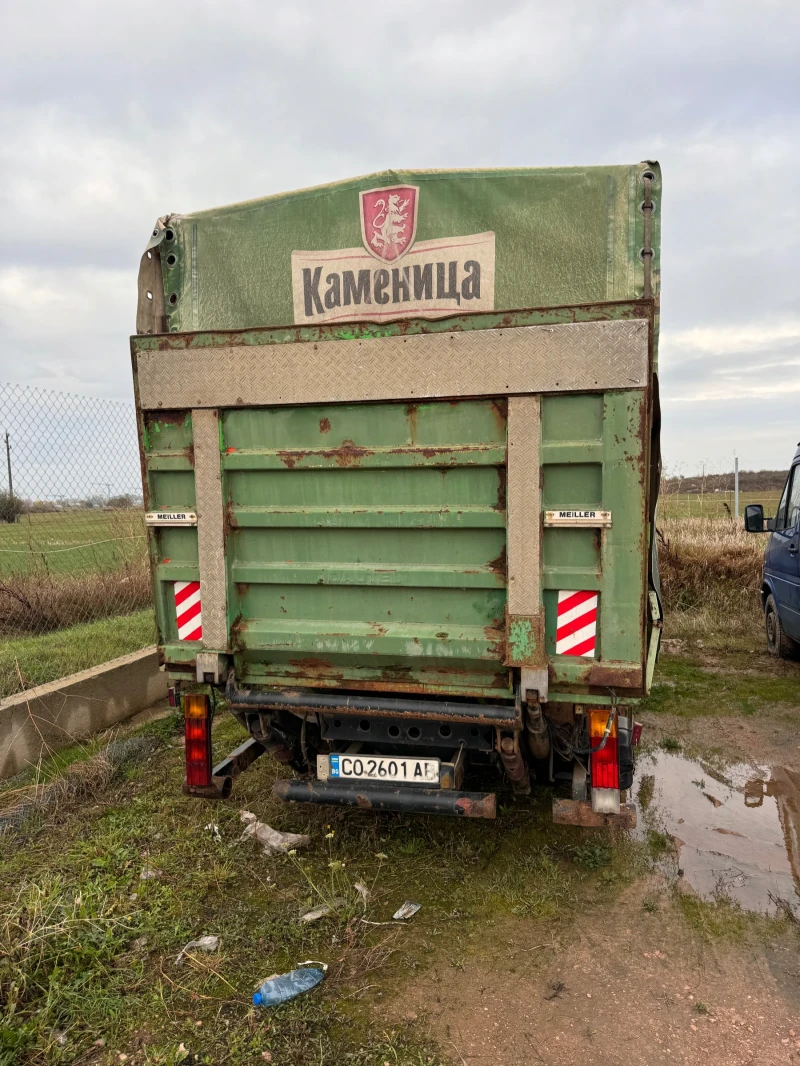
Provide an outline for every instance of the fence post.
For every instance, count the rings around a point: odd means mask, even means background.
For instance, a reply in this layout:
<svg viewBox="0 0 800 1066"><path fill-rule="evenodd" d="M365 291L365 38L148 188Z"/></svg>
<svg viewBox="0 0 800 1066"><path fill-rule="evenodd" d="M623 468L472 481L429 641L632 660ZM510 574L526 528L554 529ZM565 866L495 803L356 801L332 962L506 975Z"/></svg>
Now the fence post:
<svg viewBox="0 0 800 1066"><path fill-rule="evenodd" d="M737 520L739 516L739 462L738 458L734 453L734 514Z"/></svg>
<svg viewBox="0 0 800 1066"><path fill-rule="evenodd" d="M9 497L13 500L13 487L11 461L9 433L7 430L5 436L5 442L7 463L8 483L8 489Z"/></svg>

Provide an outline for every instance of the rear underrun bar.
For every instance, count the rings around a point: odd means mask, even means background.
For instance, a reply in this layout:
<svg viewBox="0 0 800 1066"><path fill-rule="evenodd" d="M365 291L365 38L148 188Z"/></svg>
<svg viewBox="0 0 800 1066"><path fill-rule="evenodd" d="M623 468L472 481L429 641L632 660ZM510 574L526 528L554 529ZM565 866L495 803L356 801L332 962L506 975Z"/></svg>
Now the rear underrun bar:
<svg viewBox="0 0 800 1066"><path fill-rule="evenodd" d="M496 818L496 795L492 793L463 792L446 789L426 789L368 784L362 782L294 780L278 780L273 787L272 794L275 799L286 802L303 802L321 805L351 806L374 810L450 815L462 817L492 819Z"/></svg>
<svg viewBox="0 0 800 1066"><path fill-rule="evenodd" d="M509 729L519 729L522 725L520 711L514 704L494 704L462 703L378 696L331 694L294 690L268 691L241 690L237 688L234 674L230 672L224 696L232 707L244 709L314 711L324 711L342 714L360 714L380 716L427 718L440 721L455 720L466 724L497 725Z"/></svg>

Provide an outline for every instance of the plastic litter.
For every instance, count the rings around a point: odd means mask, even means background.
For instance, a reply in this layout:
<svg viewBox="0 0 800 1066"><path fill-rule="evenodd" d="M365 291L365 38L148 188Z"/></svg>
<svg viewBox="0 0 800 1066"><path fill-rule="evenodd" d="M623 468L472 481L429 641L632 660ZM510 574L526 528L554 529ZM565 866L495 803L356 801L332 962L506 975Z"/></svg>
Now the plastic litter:
<svg viewBox="0 0 800 1066"><path fill-rule="evenodd" d="M406 900L393 916L393 920L406 920L412 917L420 910L422 905Z"/></svg>
<svg viewBox="0 0 800 1066"><path fill-rule="evenodd" d="M307 960L288 973L281 975L274 975L263 982L253 997L253 1003L258 1006L271 1007L292 999L313 988L322 982L328 967L323 963Z"/></svg>
<svg viewBox="0 0 800 1066"><path fill-rule="evenodd" d="M175 961L176 965L180 964L185 956L193 950L206 952L209 953L217 951L219 946L219 937L214 935L206 935L197 940L193 940L187 943L182 949Z"/></svg>
<svg viewBox="0 0 800 1066"><path fill-rule="evenodd" d="M285 853L291 849L309 845L310 837L306 834L281 833L265 823L259 821L254 813L247 811L242 811L240 816L241 820L246 826L241 839L254 838L263 845L265 854L269 856Z"/></svg>
<svg viewBox="0 0 800 1066"><path fill-rule="evenodd" d="M144 881L152 879L158 879L163 875L163 871L151 865L145 865L140 874L140 880Z"/></svg>
<svg viewBox="0 0 800 1066"><path fill-rule="evenodd" d="M219 827L216 823L210 822L203 829L210 832L215 843L222 843L222 838Z"/></svg>
<svg viewBox="0 0 800 1066"><path fill-rule="evenodd" d="M354 884L354 888L361 898L365 907L366 906L370 896L370 891L364 883L360 881L356 881Z"/></svg>
<svg viewBox="0 0 800 1066"><path fill-rule="evenodd" d="M330 904L323 904L305 912L298 919L300 922L309 923L328 916L334 913L347 902L340 897L332 900Z"/></svg>

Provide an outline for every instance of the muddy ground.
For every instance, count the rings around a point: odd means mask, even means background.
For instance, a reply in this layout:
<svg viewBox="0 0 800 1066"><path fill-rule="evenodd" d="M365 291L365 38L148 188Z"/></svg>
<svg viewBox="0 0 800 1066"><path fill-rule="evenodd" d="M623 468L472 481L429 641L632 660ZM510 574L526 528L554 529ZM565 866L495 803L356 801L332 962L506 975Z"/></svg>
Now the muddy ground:
<svg viewBox="0 0 800 1066"><path fill-rule="evenodd" d="M639 829L630 834L552 826L547 791L520 802L504 794L497 822L488 823L278 806L268 796L277 768L263 759L238 781L231 799L215 806L180 794L184 758L178 722L166 718L146 726L156 747L146 761L115 781L28 822L25 833L0 842L0 1065L78 1063L88 1066L273 1062L278 1066L439 1066L679 1063L800 1063L800 800L800 664L777 664L756 648L732 651L673 641L662 657L652 697L639 716L645 727L633 797L640 807ZM275 1011L255 1010L249 1000L260 980L306 959L321 959L331 967L320 989ZM310 845L293 856L265 856L252 841L241 841L243 807L280 830L309 833ZM185 941L205 934L220 935L219 950L175 964ZM225 715L215 728L217 755L241 742L238 725ZM423 906L405 926L390 925L392 912L407 898ZM333 916L306 925L297 918L319 902L335 902ZM355 881L369 888L366 902L354 887Z"/></svg>
<svg viewBox="0 0 800 1066"><path fill-rule="evenodd" d="M665 831L672 842L647 873L578 914L568 928L545 935L541 923L519 920L499 924L492 930L492 944L465 965L436 964L411 997L413 1012L461 1064L513 1066L538 1062L559 1066L581 1060L610 1066L670 1062L728 1065L800 1063L800 952L794 931L748 915L800 914L800 665L777 662L759 650L731 653L681 641L667 641L650 708L640 713L646 736L633 791L641 818L634 838Z"/></svg>

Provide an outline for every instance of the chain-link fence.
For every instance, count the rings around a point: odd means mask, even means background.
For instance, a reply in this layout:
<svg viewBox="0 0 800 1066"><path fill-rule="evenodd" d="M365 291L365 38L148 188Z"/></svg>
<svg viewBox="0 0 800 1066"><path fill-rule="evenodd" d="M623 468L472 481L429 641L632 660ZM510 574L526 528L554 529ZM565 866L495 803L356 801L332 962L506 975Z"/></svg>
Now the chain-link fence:
<svg viewBox="0 0 800 1066"><path fill-rule="evenodd" d="M152 600L144 522L134 404L0 383L0 637L39 634L130 612L149 606Z"/></svg>
<svg viewBox="0 0 800 1066"><path fill-rule="evenodd" d="M659 492L659 518L718 518L734 521L741 520L746 504L761 503L770 514L774 514L786 477L786 470L739 470L739 515L735 515L734 459L730 458L698 460L693 473L687 474L678 466L665 468Z"/></svg>

